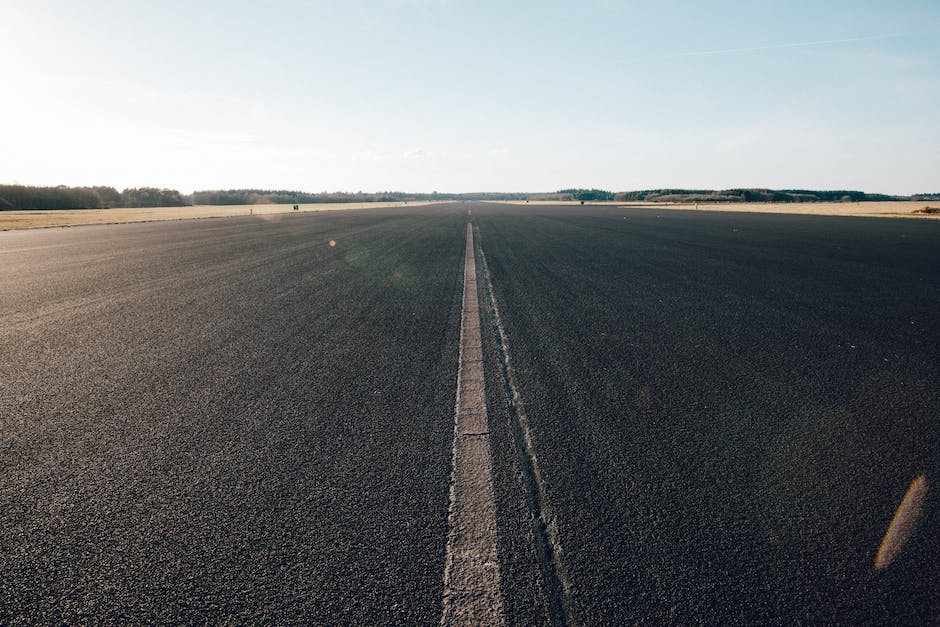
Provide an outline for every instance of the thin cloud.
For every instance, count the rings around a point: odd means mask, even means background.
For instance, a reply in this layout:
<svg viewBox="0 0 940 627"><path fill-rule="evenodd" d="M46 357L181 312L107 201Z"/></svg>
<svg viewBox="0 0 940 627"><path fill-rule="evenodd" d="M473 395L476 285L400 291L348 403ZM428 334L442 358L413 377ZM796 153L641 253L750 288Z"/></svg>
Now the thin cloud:
<svg viewBox="0 0 940 627"><path fill-rule="evenodd" d="M830 45L881 40L936 31L925 31L920 33L893 33L847 38L798 42L794 42L759 46L681 52L630 59L622 59L621 63L632 60L659 60L692 57L712 56L782 49Z"/></svg>
<svg viewBox="0 0 940 627"><path fill-rule="evenodd" d="M417 149L413 150L409 150L403 154L404 159L409 160L418 159L423 158L429 156L428 152L422 149Z"/></svg>
<svg viewBox="0 0 940 627"><path fill-rule="evenodd" d="M351 158L353 162L374 162L383 160L387 157L379 152L370 149L353 154Z"/></svg>

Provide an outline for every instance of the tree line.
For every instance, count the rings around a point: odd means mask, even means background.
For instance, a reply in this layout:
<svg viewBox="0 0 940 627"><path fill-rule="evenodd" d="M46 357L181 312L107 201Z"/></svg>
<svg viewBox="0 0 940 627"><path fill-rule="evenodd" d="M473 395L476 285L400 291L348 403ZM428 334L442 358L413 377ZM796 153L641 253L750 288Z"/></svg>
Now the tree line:
<svg viewBox="0 0 940 627"><path fill-rule="evenodd" d="M756 188L752 189L703 190L675 189L660 189L615 193L613 199L617 201L676 202L686 203L733 202L752 202L756 203L767 202L784 203L885 201L914 199L918 198L869 193L853 190L798 190L794 189L778 190Z"/></svg>
<svg viewBox="0 0 940 627"><path fill-rule="evenodd" d="M368 192L324 192L315 193L281 190L237 189L233 190L219 190L197 191L192 194L192 205L230 205L336 203L393 202L440 200L525 200L528 194L518 193L482 192L470 193L417 193L394 191Z"/></svg>
<svg viewBox="0 0 940 627"><path fill-rule="evenodd" d="M84 209L208 205L232 205L391 202L442 200L525 200L529 195L522 193L482 192L472 193L414 193L395 191L369 192L326 192L314 193L286 190L241 189L195 191L191 194L182 194L177 190L146 187L126 189L120 192L112 187L70 187L66 186L44 187L17 185L0 185L0 210Z"/></svg>
<svg viewBox="0 0 940 627"><path fill-rule="evenodd" d="M0 185L0 210L88 209L126 207L182 206L191 204L186 197L176 190L152 188L128 188L119 193L115 188L103 186L83 187L69 187L65 186L43 187L16 185Z"/></svg>
<svg viewBox="0 0 940 627"><path fill-rule="evenodd" d="M620 192L597 189L571 188L542 193L475 192L471 193L415 193L396 191L368 192L325 192L314 193L284 190L242 189L196 191L188 196L176 190L147 187L125 189L119 192L114 187L98 186L89 187L0 185L0 210L88 209L103 208L173 206L391 202L442 200L547 200L591 202L604 201L629 202L633 201L698 203L721 202L853 202L891 200L940 200L940 194L921 194L910 196L892 196L851 190L743 189L712 190L700 189L660 189Z"/></svg>

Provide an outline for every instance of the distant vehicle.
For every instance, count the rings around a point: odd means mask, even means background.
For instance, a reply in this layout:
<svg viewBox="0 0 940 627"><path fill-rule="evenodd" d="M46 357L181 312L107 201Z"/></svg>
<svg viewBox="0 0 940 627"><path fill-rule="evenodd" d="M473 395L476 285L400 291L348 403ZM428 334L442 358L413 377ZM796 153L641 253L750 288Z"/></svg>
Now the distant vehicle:
<svg viewBox="0 0 940 627"><path fill-rule="evenodd" d="M293 210L296 211L300 210L299 209L299 205L295 204L293 206Z"/></svg>

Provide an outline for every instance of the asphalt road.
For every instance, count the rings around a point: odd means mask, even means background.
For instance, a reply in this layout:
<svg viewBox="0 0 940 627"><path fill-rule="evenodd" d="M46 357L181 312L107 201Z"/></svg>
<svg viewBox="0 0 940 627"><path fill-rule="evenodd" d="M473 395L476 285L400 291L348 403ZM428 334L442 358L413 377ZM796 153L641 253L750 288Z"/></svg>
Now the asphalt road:
<svg viewBox="0 0 940 627"><path fill-rule="evenodd" d="M876 574L872 560L908 484L919 474L940 487L940 223L898 220L637 210L589 207L560 208L487 206L473 208L507 335L518 385L558 529L576 618L588 624L780 624L935 624L940 614L940 510L937 486L929 489L920 526L893 565ZM510 450L503 447L503 464L510 464Z"/></svg>
<svg viewBox="0 0 940 627"><path fill-rule="evenodd" d="M467 204L0 233L0 589L0 622L258 622L438 624L441 615ZM512 356L513 369L557 529L575 618L587 624L935 623L940 614L940 541L938 537L940 464L940 223L926 221L477 204L471 206ZM557 609L524 461L501 367L500 345L482 292L484 370L492 449L502 601L509 624L544 624ZM929 484L921 522L907 546L885 571L872 569L879 542L909 482L921 473Z"/></svg>
<svg viewBox="0 0 940 627"><path fill-rule="evenodd" d="M466 218L464 208L432 207L416 211L391 209L0 233L0 555L0 622L319 622L435 624L440 618Z"/></svg>

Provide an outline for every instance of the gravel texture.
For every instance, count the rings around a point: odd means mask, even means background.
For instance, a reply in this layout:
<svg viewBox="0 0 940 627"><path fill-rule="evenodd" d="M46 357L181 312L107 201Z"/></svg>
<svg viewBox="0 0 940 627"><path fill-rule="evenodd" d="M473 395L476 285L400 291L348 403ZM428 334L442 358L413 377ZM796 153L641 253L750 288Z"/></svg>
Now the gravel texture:
<svg viewBox="0 0 940 627"><path fill-rule="evenodd" d="M540 207L477 205L474 209L550 501L556 512L567 571L574 586L577 615L588 624L934 623L940 614L940 490L929 488L918 530L890 568L876 573L872 561L907 486L920 473L940 487L940 325L940 223L900 220L665 211L608 207Z"/></svg>
<svg viewBox="0 0 940 627"><path fill-rule="evenodd" d="M0 233L0 617L2 623L276 622L438 624L441 614L467 204ZM668 211L582 206L473 205L473 211L511 351L515 381L524 404L578 617L588 624L935 623L940 613L940 357L940 223L928 221ZM543 569L485 289L480 288L481 324L504 611L510 624L547 623ZM927 484L920 522L890 566L876 573L874 556L906 489L922 473Z"/></svg>
<svg viewBox="0 0 940 627"><path fill-rule="evenodd" d="M465 230L465 208L434 206L421 209L391 209L0 233L0 512L0 623L262 622L435 624L440 620Z"/></svg>

